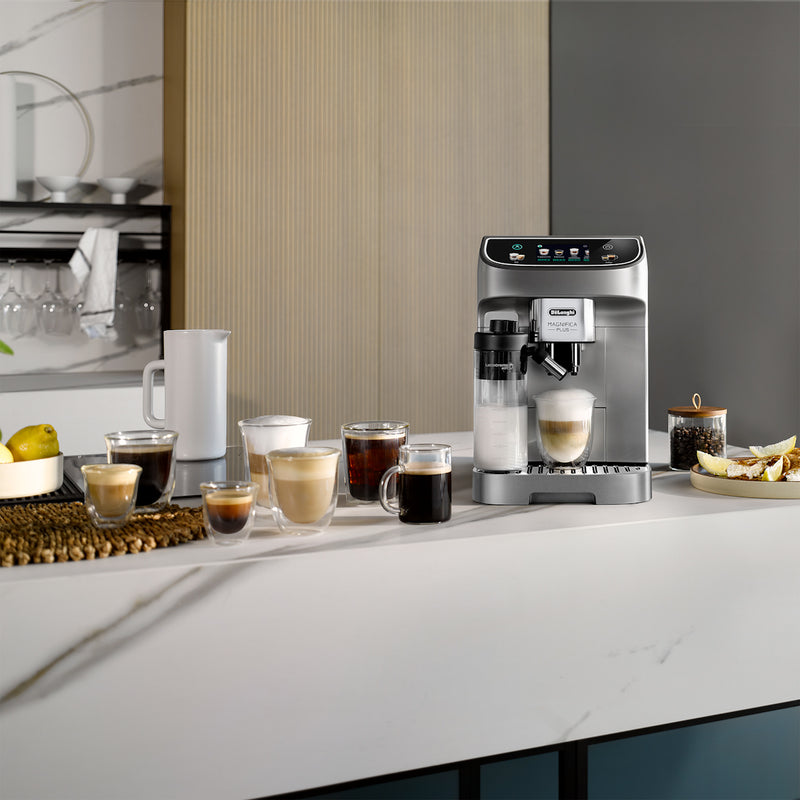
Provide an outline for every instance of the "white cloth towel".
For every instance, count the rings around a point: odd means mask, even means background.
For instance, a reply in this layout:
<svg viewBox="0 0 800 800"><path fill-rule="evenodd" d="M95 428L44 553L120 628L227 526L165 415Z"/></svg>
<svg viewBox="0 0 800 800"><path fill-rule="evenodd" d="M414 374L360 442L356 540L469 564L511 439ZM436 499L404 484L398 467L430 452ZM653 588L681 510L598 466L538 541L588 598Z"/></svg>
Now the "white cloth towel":
<svg viewBox="0 0 800 800"><path fill-rule="evenodd" d="M80 317L80 327L89 338L116 339L117 334L113 326L114 322L118 242L119 234L117 230L102 228L88 228L81 238L78 247L69 262L72 271L81 286L85 286L85 298Z"/></svg>

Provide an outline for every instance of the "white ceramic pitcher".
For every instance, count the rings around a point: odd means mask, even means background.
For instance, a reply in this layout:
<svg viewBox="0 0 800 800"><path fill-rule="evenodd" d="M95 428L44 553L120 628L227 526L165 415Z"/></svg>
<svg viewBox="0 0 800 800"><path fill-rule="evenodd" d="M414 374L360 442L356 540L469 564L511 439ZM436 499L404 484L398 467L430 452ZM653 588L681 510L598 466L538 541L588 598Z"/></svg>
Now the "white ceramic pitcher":
<svg viewBox="0 0 800 800"><path fill-rule="evenodd" d="M169 330L164 332L164 358L147 363L143 372L143 417L150 427L172 429L179 433L176 445L176 459L190 461L220 458L225 455L227 419L227 342L230 330ZM159 371L164 371L165 391L165 419L158 418L153 413L153 392L154 374Z"/></svg>

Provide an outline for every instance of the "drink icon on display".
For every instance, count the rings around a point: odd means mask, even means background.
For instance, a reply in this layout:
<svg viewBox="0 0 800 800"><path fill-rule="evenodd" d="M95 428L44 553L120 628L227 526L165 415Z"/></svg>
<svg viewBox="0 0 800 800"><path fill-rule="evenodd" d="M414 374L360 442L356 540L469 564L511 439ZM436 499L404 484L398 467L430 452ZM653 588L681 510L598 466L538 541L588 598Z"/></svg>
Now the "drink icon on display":
<svg viewBox="0 0 800 800"><path fill-rule="evenodd" d="M573 257L577 257L579 254L579 248L575 247L577 248L570 248L570 256Z"/></svg>
<svg viewBox="0 0 800 800"><path fill-rule="evenodd" d="M553 254L557 257L563 257L564 255L564 250L562 249L556 249Z"/></svg>
<svg viewBox="0 0 800 800"><path fill-rule="evenodd" d="M544 257L549 256L549 248L540 248L539 251L539 255Z"/></svg>

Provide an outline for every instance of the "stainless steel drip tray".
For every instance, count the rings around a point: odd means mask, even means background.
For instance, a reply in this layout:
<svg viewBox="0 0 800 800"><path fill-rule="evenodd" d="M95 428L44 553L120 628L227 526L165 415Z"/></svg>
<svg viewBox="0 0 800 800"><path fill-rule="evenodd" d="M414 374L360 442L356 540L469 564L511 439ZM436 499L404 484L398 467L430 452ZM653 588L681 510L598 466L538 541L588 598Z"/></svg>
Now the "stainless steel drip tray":
<svg viewBox="0 0 800 800"><path fill-rule="evenodd" d="M590 464L582 468L570 468L550 469L539 463L529 464L527 471L498 473L473 469L473 499L479 503L505 505L519 505L565 503L626 504L648 501L651 497L651 470L649 465L613 464Z"/></svg>

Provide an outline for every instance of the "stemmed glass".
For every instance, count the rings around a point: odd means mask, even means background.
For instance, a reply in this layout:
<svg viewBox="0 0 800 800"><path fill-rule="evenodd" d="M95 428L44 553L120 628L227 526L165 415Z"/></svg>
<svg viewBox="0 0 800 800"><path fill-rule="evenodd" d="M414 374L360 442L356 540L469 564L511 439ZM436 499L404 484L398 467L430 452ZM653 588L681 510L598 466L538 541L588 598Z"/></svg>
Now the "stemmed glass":
<svg viewBox="0 0 800 800"><path fill-rule="evenodd" d="M55 265L56 291L52 291L49 277L46 283L45 289L40 298L39 315L41 327L45 334L59 336L69 336L74 328L74 306L64 295L61 286L61 271L59 265ZM52 261L45 261L46 264L52 264Z"/></svg>
<svg viewBox="0 0 800 800"><path fill-rule="evenodd" d="M153 287L152 272L152 262L148 262L145 291L137 298L135 308L137 332L137 343L144 344L158 337L161 318L161 292Z"/></svg>
<svg viewBox="0 0 800 800"><path fill-rule="evenodd" d="M36 328L37 318L35 303L31 299L18 292L16 287L15 272L16 260L10 259L8 261L11 268L7 290L0 299L0 314L2 318L2 327L4 332L14 337L20 337L33 334Z"/></svg>

